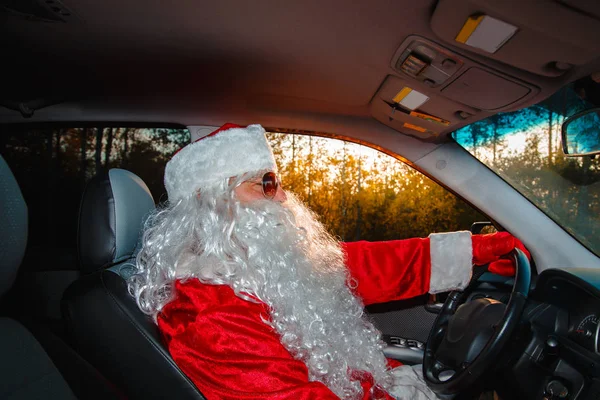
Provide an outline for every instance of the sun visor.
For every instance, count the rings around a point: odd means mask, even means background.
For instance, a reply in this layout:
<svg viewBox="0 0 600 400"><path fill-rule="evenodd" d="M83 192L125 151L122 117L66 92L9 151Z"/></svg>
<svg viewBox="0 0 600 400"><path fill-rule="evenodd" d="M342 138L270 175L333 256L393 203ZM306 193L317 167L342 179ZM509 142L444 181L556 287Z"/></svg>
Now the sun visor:
<svg viewBox="0 0 600 400"><path fill-rule="evenodd" d="M451 100L438 95L433 96L430 89L425 85L410 79L404 79L390 75L386 79L370 103L370 112L373 117L391 128L409 135L424 139L435 139L443 133L452 129L455 124L464 122L466 116L474 115L479 111L466 105L457 103Z"/></svg>
<svg viewBox="0 0 600 400"><path fill-rule="evenodd" d="M548 76L560 76L575 66L586 64L596 58L600 52L600 18L600 2L569 2L568 6L562 1L545 1L541 2L525 1L520 2L477 0L457 0L452 2L444 1L438 2L431 20L431 28L436 35L447 43L536 74ZM576 7L580 3L587 7ZM598 4L592 7L591 3Z"/></svg>

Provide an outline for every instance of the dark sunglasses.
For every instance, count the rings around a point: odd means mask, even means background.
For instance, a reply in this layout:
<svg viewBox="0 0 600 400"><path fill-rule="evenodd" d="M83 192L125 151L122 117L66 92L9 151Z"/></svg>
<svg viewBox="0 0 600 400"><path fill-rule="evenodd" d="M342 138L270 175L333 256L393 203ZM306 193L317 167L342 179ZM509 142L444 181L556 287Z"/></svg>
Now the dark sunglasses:
<svg viewBox="0 0 600 400"><path fill-rule="evenodd" d="M268 172L263 175L262 180L262 187L263 195L268 199L273 199L277 192L279 185L279 181L276 174L273 172Z"/></svg>

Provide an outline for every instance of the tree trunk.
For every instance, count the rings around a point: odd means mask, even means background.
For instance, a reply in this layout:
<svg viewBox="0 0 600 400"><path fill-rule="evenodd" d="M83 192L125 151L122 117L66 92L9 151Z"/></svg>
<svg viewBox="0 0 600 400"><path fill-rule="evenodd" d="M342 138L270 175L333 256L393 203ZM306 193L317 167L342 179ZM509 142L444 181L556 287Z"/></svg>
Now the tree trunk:
<svg viewBox="0 0 600 400"><path fill-rule="evenodd" d="M101 158L102 152L102 146L103 132L104 128L100 127L96 127L96 134L95 157L95 173L97 174L101 172L102 170Z"/></svg>
<svg viewBox="0 0 600 400"><path fill-rule="evenodd" d="M113 128L109 128L107 134L107 135L104 160L104 167L108 170L110 166L110 157L112 148L113 132Z"/></svg>
<svg viewBox="0 0 600 400"><path fill-rule="evenodd" d="M498 136L497 130L498 128L498 124L495 120L493 127L493 136L492 140L493 148L493 165L497 164L496 163L497 146Z"/></svg>
<svg viewBox="0 0 600 400"><path fill-rule="evenodd" d="M312 180L313 182L312 176L313 170L312 166L313 162L313 147L312 136L309 136L309 151L307 171L307 181L308 185L307 196L307 202L308 206L311 206L312 192Z"/></svg>
<svg viewBox="0 0 600 400"><path fill-rule="evenodd" d="M478 133L479 133L476 127L471 125L470 130L473 148L473 155L476 159L477 157L477 151L478 137Z"/></svg>
<svg viewBox="0 0 600 400"><path fill-rule="evenodd" d="M61 154L60 147L61 139L63 131L59 129L55 133L56 137L55 144L55 148L54 152L55 156L55 160L54 164L57 173L60 168L60 162Z"/></svg>
<svg viewBox="0 0 600 400"><path fill-rule="evenodd" d="M356 227L354 240L356 241L360 240L361 236L362 215L361 208L361 199L362 185L361 187L362 181L362 156L359 156L358 163L357 191L357 198L356 202L357 206L357 210Z"/></svg>
<svg viewBox="0 0 600 400"><path fill-rule="evenodd" d="M341 175L340 198L341 216L340 233L343 241L346 240L346 225L347 209L345 191L346 183L347 161L346 154L347 149L346 144L344 141L343 149L342 168Z"/></svg>
<svg viewBox="0 0 600 400"><path fill-rule="evenodd" d="M291 169L291 174L290 174L293 178L292 182L291 183L290 189L292 192L296 192L297 188L296 187L296 178L297 180L296 173L296 135L292 133L292 148Z"/></svg>
<svg viewBox="0 0 600 400"><path fill-rule="evenodd" d="M581 227L590 224L590 213L589 215L590 203L588 189L589 174L592 161L590 157L586 156L582 158L582 165L583 181L580 187L579 193L577 197L577 210L576 223L578 227Z"/></svg>
<svg viewBox="0 0 600 400"><path fill-rule="evenodd" d="M125 128L122 134L123 148L121 157L122 161L122 167L124 168L128 168L128 162L129 142L129 138L130 128Z"/></svg>
<svg viewBox="0 0 600 400"><path fill-rule="evenodd" d="M552 167L553 163L553 119L554 115L553 111L549 108L548 125L548 166Z"/></svg>
<svg viewBox="0 0 600 400"><path fill-rule="evenodd" d="M88 128L82 128L80 131L80 140L81 144L80 149L80 173L82 188L84 184L85 186L86 179L87 159L86 161L87 151L87 138Z"/></svg>

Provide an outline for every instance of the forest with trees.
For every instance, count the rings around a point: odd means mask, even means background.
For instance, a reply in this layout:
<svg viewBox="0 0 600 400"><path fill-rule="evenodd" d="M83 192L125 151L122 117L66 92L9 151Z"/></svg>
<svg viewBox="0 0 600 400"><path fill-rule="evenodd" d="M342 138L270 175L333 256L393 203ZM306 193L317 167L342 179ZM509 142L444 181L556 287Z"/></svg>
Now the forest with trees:
<svg viewBox="0 0 600 400"><path fill-rule="evenodd" d="M484 218L450 193L418 172L392 157L360 145L316 136L276 133L269 133L268 138L274 150L284 188L294 192L315 211L333 234L346 241L365 240L385 240L418 236L423 237L434 231L447 231L470 228L471 222ZM190 135L186 128L148 128L91 126L66 128L49 126L31 128L24 125L0 133L0 150L15 174L28 204L30 217L30 245L48 248L75 248L79 202L86 183L96 174L111 168L124 168L136 173L146 182L158 204L167 200L163 182L164 167L174 152L189 142Z"/></svg>
<svg viewBox="0 0 600 400"><path fill-rule="evenodd" d="M311 208L334 235L345 241L367 240L374 241L426 236L430 233L468 229L473 222L485 220L484 216L427 177L393 157L361 145L318 136L274 132L267 135L275 154L283 187L294 193ZM163 182L164 167L174 153L190 141L190 134L186 128L148 128L91 126L71 127L12 125L0 131L0 151L15 173L29 207L31 246L75 248L78 208L85 184L97 173L113 168L124 168L136 173L147 183L157 204L167 200ZM496 115L463 128L452 134L455 140L529 198L549 215L564 224L568 230L590 232L581 240L593 248L600 249L599 221L600 203L600 163L594 157L566 158L560 148L560 126L565 117L587 107L576 97L559 93L544 102L524 110Z"/></svg>
<svg viewBox="0 0 600 400"><path fill-rule="evenodd" d="M485 220L484 216L431 180L395 158L364 146L325 137L275 132L267 135L275 153L283 188L295 193L315 212L334 235L345 241L367 240L374 241L426 236L430 233L468 229L473 222ZM174 153L190 141L190 134L185 127L120 127L96 125L66 127L53 124L39 125L3 125L0 132L0 151L16 176L28 205L30 225L29 244L56 252L63 248L73 257L76 241L79 203L86 184L94 175L112 168L128 169L141 177L149 187L157 204L167 200L163 182L164 167ZM452 135L455 140L525 195L535 204L571 232L586 232L585 236L577 238L599 254L600 247L600 161L594 157L567 158L560 149L560 127L566 116L591 107L571 88L566 88L538 105L511 113L501 113L458 130Z"/></svg>
<svg viewBox="0 0 600 400"><path fill-rule="evenodd" d="M130 170L138 175L146 182L156 201L165 200L163 181L164 166L172 154L190 140L188 129L159 128L153 129L126 127L121 128L98 126L79 127L33 126L24 125L3 126L0 132L0 152L11 168L22 190L29 211L29 247L38 247L47 250L46 256L52 256L73 258L73 250L76 245L79 204L86 184L93 176L111 168L122 168ZM68 259L64 264L71 264L74 260Z"/></svg>
<svg viewBox="0 0 600 400"><path fill-rule="evenodd" d="M473 222L481 221L484 217L451 193L419 172L391 156L358 144L316 136L269 133L268 137L275 154L283 187L299 196L321 219L331 232L345 241L367 240L374 241L413 237L426 237L429 233L468 229Z"/></svg>
<svg viewBox="0 0 600 400"><path fill-rule="evenodd" d="M561 140L561 127L566 118L595 106L586 101L584 96L575 92L569 85L544 101L534 106L513 112L498 114L460 129L453 133L454 139L523 194L538 207L574 235L587 247L600 254L600 160L595 156L575 157L568 157L563 154ZM596 144L600 139L600 127L587 127L596 137Z"/></svg>

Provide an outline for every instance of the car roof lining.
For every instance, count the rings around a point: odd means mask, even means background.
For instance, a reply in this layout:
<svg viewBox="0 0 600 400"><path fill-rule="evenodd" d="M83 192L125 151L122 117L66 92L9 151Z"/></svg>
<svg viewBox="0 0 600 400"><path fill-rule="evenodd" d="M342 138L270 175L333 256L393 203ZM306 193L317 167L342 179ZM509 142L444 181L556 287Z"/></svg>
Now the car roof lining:
<svg viewBox="0 0 600 400"><path fill-rule="evenodd" d="M538 89L512 108L518 108L541 101L566 83L600 68L600 59L595 48L577 58L577 47L569 37L548 30L544 8L561 9L564 26L576 34L578 18L583 18L584 26L600 28L600 8L575 1L543 1L536 9L529 6L510 7L486 0L458 0L454 2L385 0L354 4L342 1L286 3L271 1L257 3L232 0L202 4L180 0L168 3L133 0L121 1L65 0L60 3L72 11L73 17L64 23L31 21L11 13L0 13L3 23L1 39L11 78L2 93L0 101L20 102L61 95L67 102L36 112L32 120L93 120L154 121L192 124L219 125L230 120L240 123L260 122L264 125L342 133L356 120L371 119L371 103L387 76L407 78L391 67L392 58L404 40L412 34L427 38L475 64ZM480 10L518 25L522 32L534 31L539 45L526 47L511 39L511 46L492 56L456 43L448 35L464 17L455 13L441 19L436 14L447 3L453 3L454 9L469 13ZM580 64L557 76L547 74L547 60L563 57ZM442 141L450 131L499 111L511 110L510 105L500 110L480 111L464 122L458 121L433 141ZM0 122L24 122L23 118L13 111L0 109ZM459 103L441 101L440 113L448 113ZM446 100L439 92L431 91L426 94ZM555 48L568 49L561 54ZM581 13L587 7L588 17ZM26 0L39 3L43 0Z"/></svg>

